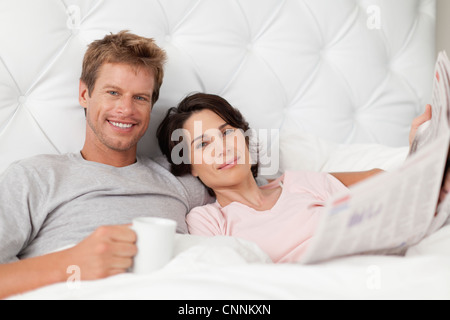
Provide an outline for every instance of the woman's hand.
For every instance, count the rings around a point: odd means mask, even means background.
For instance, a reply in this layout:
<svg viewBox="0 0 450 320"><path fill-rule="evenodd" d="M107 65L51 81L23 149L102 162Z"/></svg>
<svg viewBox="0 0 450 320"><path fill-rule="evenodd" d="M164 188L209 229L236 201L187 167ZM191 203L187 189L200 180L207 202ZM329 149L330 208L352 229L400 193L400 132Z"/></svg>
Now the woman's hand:
<svg viewBox="0 0 450 320"><path fill-rule="evenodd" d="M439 204L444 201L446 197L450 191L450 173L448 172L446 172L442 187L440 192L438 204Z"/></svg>
<svg viewBox="0 0 450 320"><path fill-rule="evenodd" d="M409 144L411 148L411 146L415 136L418 129L422 124L430 120L431 120L432 114L432 109L431 105L427 105L426 108L425 112L421 115L415 118L412 123L409 136Z"/></svg>

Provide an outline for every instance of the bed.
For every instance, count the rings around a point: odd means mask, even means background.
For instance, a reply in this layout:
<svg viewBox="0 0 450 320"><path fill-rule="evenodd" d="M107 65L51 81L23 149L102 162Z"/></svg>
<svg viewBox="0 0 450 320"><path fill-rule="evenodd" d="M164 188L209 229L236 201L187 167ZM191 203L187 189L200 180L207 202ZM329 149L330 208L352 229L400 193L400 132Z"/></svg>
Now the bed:
<svg viewBox="0 0 450 320"><path fill-rule="evenodd" d="M436 4L434 0L132 0L126 2L115 0L6 0L0 3L0 173L16 160L43 153L56 154L79 151L83 146L85 126L84 112L78 103L78 84L83 56L88 44L108 33L126 30L153 38L167 51L169 59L160 98L153 112L150 128L139 146L139 153L150 156L160 155L154 133L166 110L191 92L206 92L222 95L241 111L260 135L263 164L261 174L270 179L287 170L354 171L376 168L394 170L404 162L408 148L408 135L411 122L430 101L435 57L435 37ZM160 271L147 275L126 274L98 281L60 283L17 296L12 299L408 299L450 299L450 224L445 226L408 250L404 256L358 255L307 266L295 264L276 265L254 244L230 237L203 238L177 234L175 255L172 261Z"/></svg>

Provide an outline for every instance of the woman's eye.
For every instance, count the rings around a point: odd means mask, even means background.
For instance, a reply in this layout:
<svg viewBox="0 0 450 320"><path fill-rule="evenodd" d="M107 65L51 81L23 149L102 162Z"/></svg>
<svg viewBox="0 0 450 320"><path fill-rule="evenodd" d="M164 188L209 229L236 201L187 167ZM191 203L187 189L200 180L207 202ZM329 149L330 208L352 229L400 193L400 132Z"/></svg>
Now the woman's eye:
<svg viewBox="0 0 450 320"><path fill-rule="evenodd" d="M206 147L208 144L207 142L201 142L203 143L199 143L196 148L199 149Z"/></svg>
<svg viewBox="0 0 450 320"><path fill-rule="evenodd" d="M226 136L235 132L235 130L233 129L226 129L223 133L224 136Z"/></svg>

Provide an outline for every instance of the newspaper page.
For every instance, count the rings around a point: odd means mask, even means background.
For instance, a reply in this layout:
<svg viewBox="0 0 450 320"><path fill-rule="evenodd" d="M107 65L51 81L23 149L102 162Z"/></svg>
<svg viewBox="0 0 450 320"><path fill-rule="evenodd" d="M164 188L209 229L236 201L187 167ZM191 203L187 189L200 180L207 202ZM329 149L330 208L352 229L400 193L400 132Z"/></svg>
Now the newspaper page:
<svg viewBox="0 0 450 320"><path fill-rule="evenodd" d="M442 119L447 119L450 127L450 61L447 56L446 51L440 53L438 60L438 64L440 65L439 70L436 70L436 77L435 81L442 81L439 87L440 89L439 95L446 104L447 108L443 108L443 114L441 114ZM437 210L437 214L432 223L428 232L429 235L437 230L448 221L450 214L450 196L446 196L439 205ZM444 172L444 177L441 186L444 189L449 186L445 187L446 177L448 181L450 178L450 145L446 164ZM444 123L440 124L445 127ZM418 138L420 139L420 135Z"/></svg>
<svg viewBox="0 0 450 320"><path fill-rule="evenodd" d="M432 119L420 127L415 136L410 149L410 155L417 151L419 149L428 144L443 131L448 130L450 115L450 84L450 62L445 51L439 53L435 68L435 75L433 89L431 107L432 105Z"/></svg>
<svg viewBox="0 0 450 320"><path fill-rule="evenodd" d="M432 111L439 117L439 121L432 118L428 126L424 127L420 133L416 135L415 140L411 147L410 154L421 148L422 145L428 143L427 138L433 139L433 137L446 130L450 122L450 61L445 51L439 53L438 59L436 64L435 73L433 99L433 103L435 106ZM431 234L440 228L448 220L450 213L450 197L446 197L438 206L436 215L432 222L427 234ZM445 178L447 174L450 174L450 147L442 181L441 188L444 187Z"/></svg>
<svg viewBox="0 0 450 320"><path fill-rule="evenodd" d="M426 236L435 220L436 210L449 150L450 132L448 119L449 101L448 96L449 92L447 66L448 59L444 53L439 56L436 66L436 76L432 101L432 118L422 130L416 134L410 153L403 166L396 171L383 173L351 187L347 193L337 195L327 202L321 221L308 249L300 263L314 263L340 256L355 254L388 254L401 253L409 246L418 242Z"/></svg>

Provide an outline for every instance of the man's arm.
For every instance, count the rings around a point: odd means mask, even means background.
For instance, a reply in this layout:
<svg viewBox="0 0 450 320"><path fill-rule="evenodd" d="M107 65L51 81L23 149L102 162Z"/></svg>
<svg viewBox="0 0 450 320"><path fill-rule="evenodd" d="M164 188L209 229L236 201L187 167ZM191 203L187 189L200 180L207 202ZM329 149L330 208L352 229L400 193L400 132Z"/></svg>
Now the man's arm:
<svg viewBox="0 0 450 320"><path fill-rule="evenodd" d="M75 265L80 272L80 280L94 280L103 278L125 272L132 264L133 258L137 251L136 244L136 234L127 226L110 226L99 228L90 236L73 248L39 257L19 261L8 264L0 265L0 299L4 299L10 296L22 293L48 285L66 281L72 274L68 268Z"/></svg>
<svg viewBox="0 0 450 320"><path fill-rule="evenodd" d="M4 299L10 296L26 292L43 286L52 284L66 280L68 276L63 265L62 259L60 259L61 253L56 253L40 257L23 260L8 264L0 265L0 299Z"/></svg>

